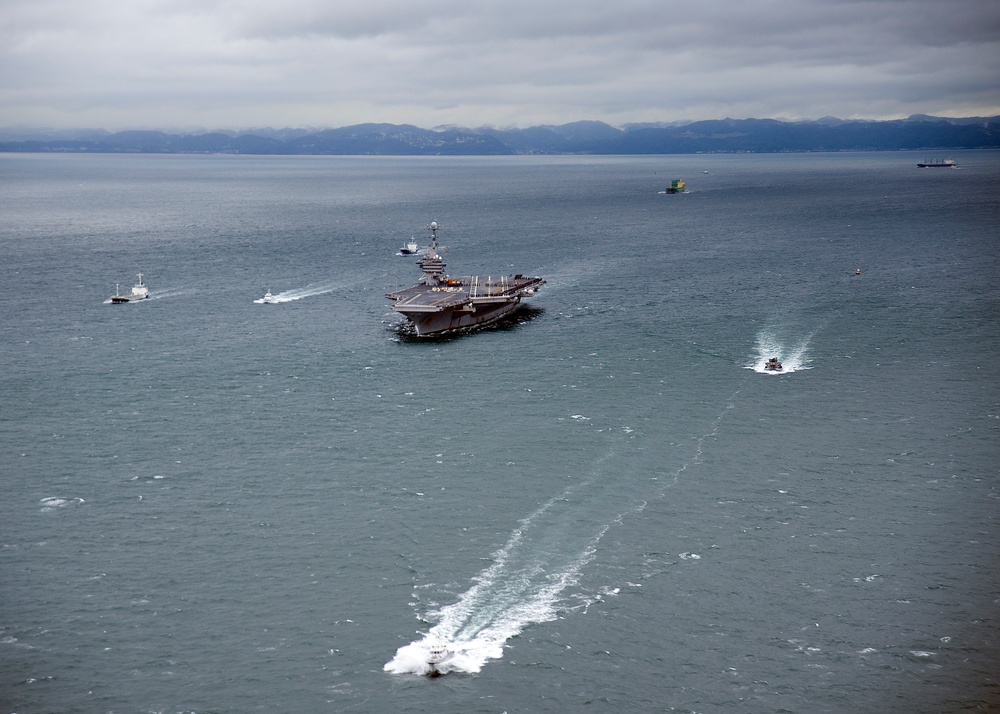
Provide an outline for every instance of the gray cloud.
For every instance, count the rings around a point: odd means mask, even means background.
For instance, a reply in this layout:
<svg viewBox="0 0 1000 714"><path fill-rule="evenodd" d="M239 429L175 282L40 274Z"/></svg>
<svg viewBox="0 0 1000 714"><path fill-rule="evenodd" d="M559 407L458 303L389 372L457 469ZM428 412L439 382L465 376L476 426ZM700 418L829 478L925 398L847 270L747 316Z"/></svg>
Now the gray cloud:
<svg viewBox="0 0 1000 714"><path fill-rule="evenodd" d="M145 0L8 0L0 25L0 125L167 127L337 126L368 121L504 126L600 119L613 124L727 117L888 118L924 113L956 116L1000 114L1000 4L992 0L720 0L692 3L523 0L427 0L419 3L395 0Z"/></svg>

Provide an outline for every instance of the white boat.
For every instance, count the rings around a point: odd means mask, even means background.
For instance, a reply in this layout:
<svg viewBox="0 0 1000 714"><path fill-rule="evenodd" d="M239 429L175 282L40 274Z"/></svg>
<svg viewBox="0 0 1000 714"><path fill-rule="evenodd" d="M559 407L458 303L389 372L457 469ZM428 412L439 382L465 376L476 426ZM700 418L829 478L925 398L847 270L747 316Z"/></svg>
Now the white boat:
<svg viewBox="0 0 1000 714"><path fill-rule="evenodd" d="M431 642L427 644L428 652L428 676L438 676L444 673L441 666L445 664L453 658L455 653L450 650L446 644L439 642Z"/></svg>
<svg viewBox="0 0 1000 714"><path fill-rule="evenodd" d="M255 304L277 304L278 300L271 292L269 288L263 297L263 298L254 301Z"/></svg>
<svg viewBox="0 0 1000 714"><path fill-rule="evenodd" d="M119 284L116 284L116 294L110 298L113 304L124 303L145 299L149 297L148 287L142 281L143 274L138 272L138 282L132 289L130 294L126 295L120 295Z"/></svg>

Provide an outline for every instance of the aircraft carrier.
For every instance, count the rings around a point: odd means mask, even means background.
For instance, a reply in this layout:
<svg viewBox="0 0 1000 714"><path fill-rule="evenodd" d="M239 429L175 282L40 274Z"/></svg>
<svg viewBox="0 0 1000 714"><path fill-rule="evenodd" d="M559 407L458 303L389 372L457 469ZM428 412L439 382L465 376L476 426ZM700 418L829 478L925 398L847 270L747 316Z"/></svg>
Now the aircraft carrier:
<svg viewBox="0 0 1000 714"><path fill-rule="evenodd" d="M531 297L546 281L539 277L529 277L519 274L511 276L450 276L444 273L445 264L438 251L437 235L438 225L433 221L429 227L431 231L431 243L426 253L417 263L423 273L417 285L387 294L387 298L394 301L393 310L409 319L419 336L430 336L492 323L515 310L523 297Z"/></svg>

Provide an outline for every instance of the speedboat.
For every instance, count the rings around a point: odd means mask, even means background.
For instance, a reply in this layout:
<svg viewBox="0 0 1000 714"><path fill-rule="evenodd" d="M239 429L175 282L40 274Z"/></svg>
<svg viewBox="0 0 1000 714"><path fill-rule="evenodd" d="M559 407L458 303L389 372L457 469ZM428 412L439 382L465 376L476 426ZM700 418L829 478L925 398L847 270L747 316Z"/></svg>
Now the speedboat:
<svg viewBox="0 0 1000 714"><path fill-rule="evenodd" d="M428 658L427 663L429 668L427 672L428 676L438 676L442 674L441 665L447 662L454 656L454 652L449 649L446 644L439 642L431 642L427 644L428 654Z"/></svg>
<svg viewBox="0 0 1000 714"><path fill-rule="evenodd" d="M782 364L779 362L777 357L771 357L764 366L764 370L775 371L779 371L783 369Z"/></svg>
<svg viewBox="0 0 1000 714"><path fill-rule="evenodd" d="M274 295L273 296L269 288L263 297L263 298L253 301L257 304L276 304L278 301Z"/></svg>
<svg viewBox="0 0 1000 714"><path fill-rule="evenodd" d="M119 289L119 285L116 283L116 295L111 297L111 302L116 304L145 299L149 297L148 287L142 281L143 274L138 272L138 282L132 289L131 293L127 295L121 295Z"/></svg>

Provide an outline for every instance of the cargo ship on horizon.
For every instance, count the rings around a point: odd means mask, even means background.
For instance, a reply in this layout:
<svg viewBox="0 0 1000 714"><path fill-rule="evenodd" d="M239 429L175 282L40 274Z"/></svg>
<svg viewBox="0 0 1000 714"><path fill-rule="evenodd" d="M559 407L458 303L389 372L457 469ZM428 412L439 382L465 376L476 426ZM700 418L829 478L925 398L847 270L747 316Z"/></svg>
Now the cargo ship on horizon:
<svg viewBox="0 0 1000 714"><path fill-rule="evenodd" d="M917 163L918 168L957 168L956 162L951 158L943 160L935 160Z"/></svg>

